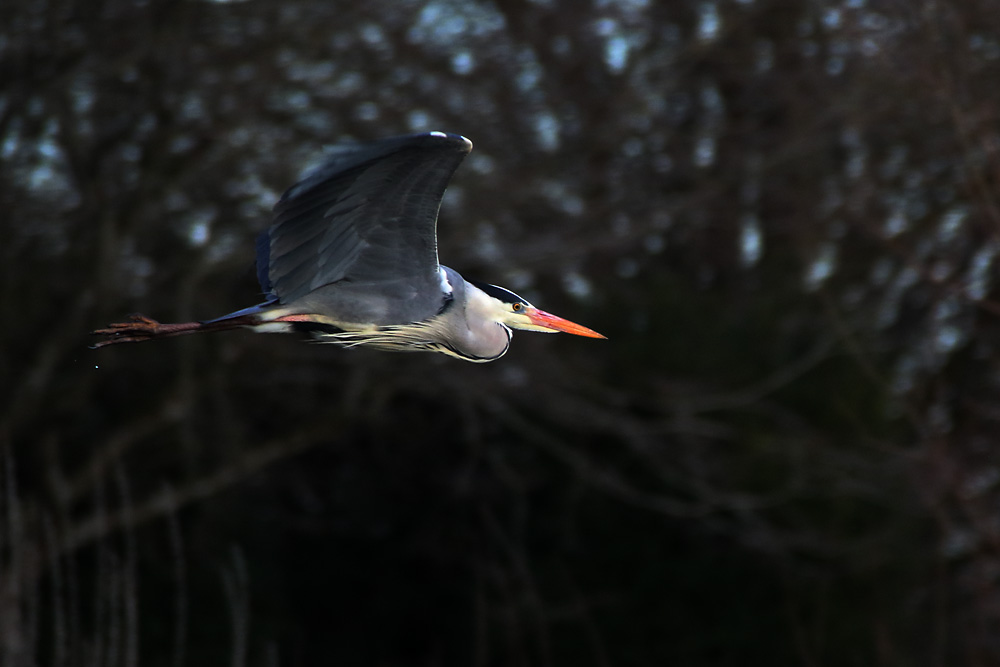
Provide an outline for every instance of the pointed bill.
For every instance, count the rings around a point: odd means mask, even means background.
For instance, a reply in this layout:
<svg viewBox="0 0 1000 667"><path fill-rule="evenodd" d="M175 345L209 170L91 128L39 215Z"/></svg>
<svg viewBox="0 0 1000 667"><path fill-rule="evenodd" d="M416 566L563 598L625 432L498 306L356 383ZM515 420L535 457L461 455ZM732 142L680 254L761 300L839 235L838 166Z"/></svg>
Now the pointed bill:
<svg viewBox="0 0 1000 667"><path fill-rule="evenodd" d="M605 339L607 337L588 328L565 319L551 314L533 307L529 307L524 314L531 320L532 324L555 331L563 332L586 337Z"/></svg>

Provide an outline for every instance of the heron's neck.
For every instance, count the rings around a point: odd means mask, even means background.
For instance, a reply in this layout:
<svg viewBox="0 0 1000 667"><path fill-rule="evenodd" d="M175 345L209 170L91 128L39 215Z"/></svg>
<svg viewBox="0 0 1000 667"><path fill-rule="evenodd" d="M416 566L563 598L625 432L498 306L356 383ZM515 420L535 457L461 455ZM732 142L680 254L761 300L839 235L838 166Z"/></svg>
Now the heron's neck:
<svg viewBox="0 0 1000 667"><path fill-rule="evenodd" d="M509 346L512 331L495 320L494 299L472 285L466 283L465 288L466 298L463 305L455 304L455 307L461 307L460 316L455 318L456 326L449 332L450 344L465 355L485 360L495 359L503 355Z"/></svg>

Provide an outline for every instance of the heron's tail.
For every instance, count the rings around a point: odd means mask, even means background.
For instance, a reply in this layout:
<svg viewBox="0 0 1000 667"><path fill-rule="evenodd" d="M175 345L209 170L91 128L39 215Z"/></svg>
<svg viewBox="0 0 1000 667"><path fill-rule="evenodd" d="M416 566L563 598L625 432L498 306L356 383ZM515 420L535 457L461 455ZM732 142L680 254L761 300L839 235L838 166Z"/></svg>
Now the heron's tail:
<svg viewBox="0 0 1000 667"><path fill-rule="evenodd" d="M108 327L92 331L92 335L105 336L104 340L97 341L92 347L98 348L114 344L140 342L181 335L197 333L229 330L245 326L251 326L259 322L259 318L253 315L245 315L204 322L162 323L140 314L134 314L125 322L112 323Z"/></svg>

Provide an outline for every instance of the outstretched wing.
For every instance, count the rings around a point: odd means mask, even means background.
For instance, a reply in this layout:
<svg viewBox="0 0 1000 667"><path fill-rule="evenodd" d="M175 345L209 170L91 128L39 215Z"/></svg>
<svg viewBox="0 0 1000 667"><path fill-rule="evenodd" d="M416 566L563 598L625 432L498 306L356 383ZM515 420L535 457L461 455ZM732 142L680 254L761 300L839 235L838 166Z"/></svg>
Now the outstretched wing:
<svg viewBox="0 0 1000 667"><path fill-rule="evenodd" d="M320 287L339 281L396 284L440 297L436 235L436 222L440 203L449 180L473 144L459 135L434 132L337 147L325 163L286 192L274 207L273 225L258 238L257 253L258 277L264 290L285 305Z"/></svg>

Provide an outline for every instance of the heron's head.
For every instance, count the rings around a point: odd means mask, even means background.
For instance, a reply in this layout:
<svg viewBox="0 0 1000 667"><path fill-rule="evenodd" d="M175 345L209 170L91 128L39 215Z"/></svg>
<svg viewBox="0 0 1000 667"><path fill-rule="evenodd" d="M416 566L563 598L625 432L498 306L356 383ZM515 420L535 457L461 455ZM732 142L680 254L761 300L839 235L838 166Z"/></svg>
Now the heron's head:
<svg viewBox="0 0 1000 667"><path fill-rule="evenodd" d="M497 322L513 329L550 333L563 332L593 338L607 338L588 328L536 308L524 299L505 288L478 282L468 281L491 297L491 309Z"/></svg>

